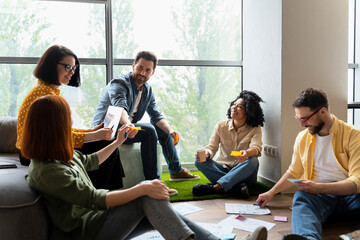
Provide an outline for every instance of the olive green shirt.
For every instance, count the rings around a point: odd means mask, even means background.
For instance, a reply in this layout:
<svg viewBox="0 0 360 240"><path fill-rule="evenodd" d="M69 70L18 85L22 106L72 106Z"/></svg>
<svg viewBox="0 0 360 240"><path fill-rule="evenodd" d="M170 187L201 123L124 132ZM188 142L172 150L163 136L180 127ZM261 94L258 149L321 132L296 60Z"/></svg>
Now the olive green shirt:
<svg viewBox="0 0 360 240"><path fill-rule="evenodd" d="M73 240L86 239L94 239L100 230L106 218L107 212L106 204L105 200L108 190L100 189L96 189L93 185L86 171L98 169L99 161L96 153L85 155L75 150L73 158L69 163L61 161L42 161L32 160L29 168L29 172L27 178L28 184L39 192L44 198L46 205L52 224L52 235L54 240L61 239Z"/></svg>

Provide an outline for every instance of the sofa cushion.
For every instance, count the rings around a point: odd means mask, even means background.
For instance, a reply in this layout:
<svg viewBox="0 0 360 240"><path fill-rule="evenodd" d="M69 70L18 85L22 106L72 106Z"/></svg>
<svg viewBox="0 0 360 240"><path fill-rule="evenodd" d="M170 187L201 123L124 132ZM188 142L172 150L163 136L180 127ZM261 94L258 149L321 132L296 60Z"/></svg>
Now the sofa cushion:
<svg viewBox="0 0 360 240"><path fill-rule="evenodd" d="M2 153L0 156L0 163L11 163L16 164L17 168L8 168L0 169L0 227L1 239L14 240L22 239L23 240L45 240L49 239L49 223L47 213L42 199L39 194L29 187L25 177L28 172L28 167L20 165L18 154L6 154Z"/></svg>
<svg viewBox="0 0 360 240"><path fill-rule="evenodd" d="M145 179L143 172L143 166L141 156L141 147L140 143L135 143L131 144L123 144L118 147L119 148L121 161L125 175L123 179L123 189L129 188L139 183ZM160 145L158 144L157 150L158 158L158 175L162 177L162 150Z"/></svg>
<svg viewBox="0 0 360 240"><path fill-rule="evenodd" d="M0 134L1 132L0 139L0 153L17 153L20 151L16 148L17 132L17 118L5 117L0 117Z"/></svg>
<svg viewBox="0 0 360 240"><path fill-rule="evenodd" d="M2 153L0 156L0 163L13 163L17 165L17 168L12 168L0 169L0 191L1 195L0 200L0 208L11 208L20 207L33 204L39 196L39 194L35 193L29 186L25 178L28 172L28 167L20 165L18 159L17 153L12 156L6 154L4 157Z"/></svg>

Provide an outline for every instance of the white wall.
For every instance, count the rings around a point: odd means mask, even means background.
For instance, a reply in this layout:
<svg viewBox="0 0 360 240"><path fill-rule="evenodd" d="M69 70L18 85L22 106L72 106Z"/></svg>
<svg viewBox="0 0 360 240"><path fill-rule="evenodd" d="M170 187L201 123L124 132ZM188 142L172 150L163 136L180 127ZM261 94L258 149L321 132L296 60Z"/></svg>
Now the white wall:
<svg viewBox="0 0 360 240"><path fill-rule="evenodd" d="M243 34L244 42L243 62L244 66L243 73L244 89L256 91L265 101L264 108L266 121L263 130L263 143L278 147L279 157L271 157L264 154L260 159L260 165L259 176L270 181L276 182L287 169L291 161L292 148L296 135L301 129L300 125L294 117L294 111L291 105L300 92L309 87L321 88L327 93L330 103L330 111L341 119L346 120L347 112L347 45L348 1L336 0L243 0L244 24Z"/></svg>
<svg viewBox="0 0 360 240"><path fill-rule="evenodd" d="M282 83L281 70L282 66L281 57L281 0L243 0L243 89L255 91L265 102L263 106L265 118L265 126L263 129L263 143L278 147L279 154L281 151L281 87ZM272 181L279 179L281 175L281 163L280 158L275 158L263 155L260 159L260 168L259 175L268 178Z"/></svg>

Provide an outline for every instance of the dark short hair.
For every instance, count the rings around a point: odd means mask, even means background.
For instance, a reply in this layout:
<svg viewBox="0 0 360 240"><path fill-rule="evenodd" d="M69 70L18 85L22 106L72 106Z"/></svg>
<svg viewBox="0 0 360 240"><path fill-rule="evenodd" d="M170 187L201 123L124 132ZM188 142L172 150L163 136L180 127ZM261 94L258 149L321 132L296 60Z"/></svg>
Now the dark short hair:
<svg viewBox="0 0 360 240"><path fill-rule="evenodd" d="M153 67L153 71L156 67L158 62L158 60L156 56L153 52L147 51L141 51L139 52L138 52L135 58L134 62L135 64L142 58L148 61L152 61L154 66Z"/></svg>
<svg viewBox="0 0 360 240"><path fill-rule="evenodd" d="M227 113L228 118L231 119L231 107L237 100L241 98L244 99L244 103L245 113L247 117L246 120L246 124L247 124L252 127L263 126L265 121L263 111L260 105L260 102L264 102L257 94L251 91L243 90L236 99L231 102L229 107Z"/></svg>
<svg viewBox="0 0 360 240"><path fill-rule="evenodd" d="M69 49L63 46L59 45L54 45L49 48L44 53L39 60L35 68L33 73L35 77L49 84L56 85L61 85L58 79L57 66L58 63L67 56L72 56L75 60L75 64L78 66L67 85L76 87L80 86L80 63L76 55Z"/></svg>
<svg viewBox="0 0 360 240"><path fill-rule="evenodd" d="M21 152L24 157L29 159L43 161L53 161L58 160L67 162L71 160L73 156L74 148L72 134L71 130L72 124L70 107L66 100L63 97L55 95L48 95L39 98L32 103L26 116L23 129L22 147Z"/></svg>
<svg viewBox="0 0 360 240"><path fill-rule="evenodd" d="M312 110L317 110L323 107L327 108L328 110L328 100L326 95L324 91L320 90L321 89L308 88L300 93L297 97L292 106L295 108L304 107L308 107Z"/></svg>

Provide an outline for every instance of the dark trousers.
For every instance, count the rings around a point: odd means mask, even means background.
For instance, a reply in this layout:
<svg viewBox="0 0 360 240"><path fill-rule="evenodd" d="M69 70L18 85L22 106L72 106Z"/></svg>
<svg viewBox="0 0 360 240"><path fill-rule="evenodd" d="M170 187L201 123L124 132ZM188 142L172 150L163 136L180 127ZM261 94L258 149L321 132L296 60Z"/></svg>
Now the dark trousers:
<svg viewBox="0 0 360 240"><path fill-rule="evenodd" d="M122 178L125 176L120 159L119 151L117 147L114 152L100 165L98 170L90 171L89 170L88 174L95 188L100 189L106 189L113 190L118 189L123 187ZM90 154L95 152L109 145L112 141L101 140L103 141L99 141L84 143L82 149L76 149L85 154Z"/></svg>
<svg viewBox="0 0 360 240"><path fill-rule="evenodd" d="M158 176L157 168L162 166L157 166L157 144L158 138L155 129L151 124L146 123L144 124L136 124L136 126L140 126L143 130L138 131L134 138L127 138L124 144L132 144L136 142L141 142L141 155L145 180L161 179L159 175Z"/></svg>
<svg viewBox="0 0 360 240"><path fill-rule="evenodd" d="M138 132L133 139L128 138L123 144L131 144L137 142L141 142L141 155L144 173L145 180L160 179L157 171L158 167L162 167L157 165L158 160L157 153L157 143L159 140L161 147L162 145L162 150L165 160L167 163L170 174L175 174L181 171L182 168L179 159L176 149L173 143L173 138L169 134L165 132L155 125L148 123L136 123L135 126L140 126L143 130L138 131Z"/></svg>
<svg viewBox="0 0 360 240"><path fill-rule="evenodd" d="M117 147L114 152L100 165L98 170L91 171L87 172L95 188L100 189L106 189L113 190L118 189L123 187L122 178L125 176L120 159L120 155ZM99 141L84 143L81 149L75 149L84 154L90 154L95 152L109 145L112 141L101 140L103 141ZM20 152L19 158L22 165L29 166L30 160L23 157Z"/></svg>

